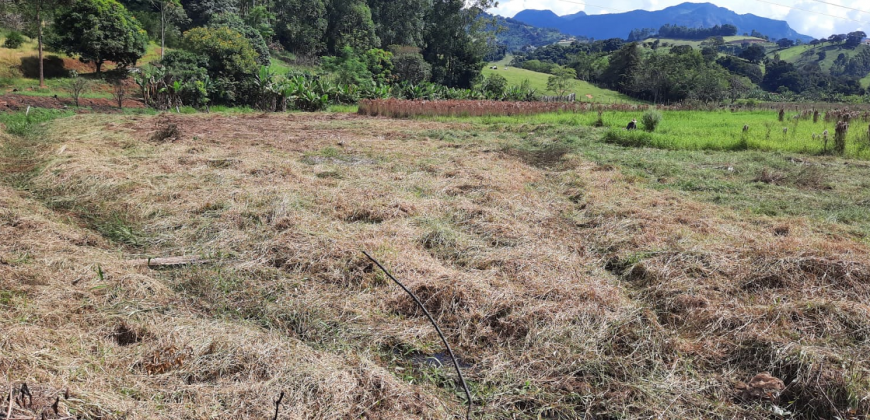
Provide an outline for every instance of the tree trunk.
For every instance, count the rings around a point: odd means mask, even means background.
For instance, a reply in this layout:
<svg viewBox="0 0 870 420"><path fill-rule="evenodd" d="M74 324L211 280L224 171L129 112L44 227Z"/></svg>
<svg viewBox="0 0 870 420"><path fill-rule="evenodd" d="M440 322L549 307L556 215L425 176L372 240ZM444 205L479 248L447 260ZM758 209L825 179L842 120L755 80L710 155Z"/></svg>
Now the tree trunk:
<svg viewBox="0 0 870 420"><path fill-rule="evenodd" d="M95 61L96 71L97 76L99 77L101 74L101 69L103 62L101 61Z"/></svg>
<svg viewBox="0 0 870 420"><path fill-rule="evenodd" d="M166 18L165 3L161 3L161 61L164 57L165 45L165 34Z"/></svg>
<svg viewBox="0 0 870 420"><path fill-rule="evenodd" d="M43 32L41 15L41 11L37 8L37 13L38 39L38 50L39 72L39 85L42 89L45 87L44 72L43 49Z"/></svg>

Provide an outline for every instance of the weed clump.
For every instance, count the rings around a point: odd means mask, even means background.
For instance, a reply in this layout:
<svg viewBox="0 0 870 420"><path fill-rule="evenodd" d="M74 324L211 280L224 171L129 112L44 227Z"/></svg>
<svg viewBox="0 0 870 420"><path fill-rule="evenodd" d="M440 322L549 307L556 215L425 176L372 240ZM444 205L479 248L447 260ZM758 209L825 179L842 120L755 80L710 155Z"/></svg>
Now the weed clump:
<svg viewBox="0 0 870 420"><path fill-rule="evenodd" d="M649 132L655 131L658 126L661 122L663 118L661 112L660 112L652 108L647 110L642 117L642 124L645 130Z"/></svg>
<svg viewBox="0 0 870 420"><path fill-rule="evenodd" d="M602 110L598 110L597 114L597 118L595 122L593 124L594 127L602 127L604 126L603 117L603 112Z"/></svg>
<svg viewBox="0 0 870 420"><path fill-rule="evenodd" d="M846 143L846 137L848 133L849 126L848 122L844 121L839 121L835 129L834 144L834 148L835 152L839 155L843 155L845 153Z"/></svg>
<svg viewBox="0 0 870 420"><path fill-rule="evenodd" d="M181 136L181 131L176 123L165 117L157 120L157 129L150 138L151 141L160 143L168 141L173 141L178 140Z"/></svg>

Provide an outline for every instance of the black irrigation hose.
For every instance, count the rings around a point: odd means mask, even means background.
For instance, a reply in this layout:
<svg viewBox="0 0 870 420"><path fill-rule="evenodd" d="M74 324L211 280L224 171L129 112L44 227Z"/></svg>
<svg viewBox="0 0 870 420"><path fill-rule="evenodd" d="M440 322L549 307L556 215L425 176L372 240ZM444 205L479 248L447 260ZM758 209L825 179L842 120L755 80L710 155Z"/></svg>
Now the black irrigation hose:
<svg viewBox="0 0 870 420"><path fill-rule="evenodd" d="M470 420L472 407L472 399L470 390L461 371L456 357L446 338L438 325L428 310L424 306L417 296L403 284L399 281L385 268L374 258L365 251L361 252L381 269L391 280L397 284L414 300L417 305L425 314L435 329L446 348L450 356L467 398L468 403L468 407L465 419Z"/></svg>

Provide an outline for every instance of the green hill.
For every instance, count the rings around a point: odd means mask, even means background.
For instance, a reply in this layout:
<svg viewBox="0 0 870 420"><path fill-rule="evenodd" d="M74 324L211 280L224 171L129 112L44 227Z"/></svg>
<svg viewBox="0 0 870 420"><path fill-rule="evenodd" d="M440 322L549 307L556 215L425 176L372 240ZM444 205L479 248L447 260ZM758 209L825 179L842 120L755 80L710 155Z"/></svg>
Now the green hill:
<svg viewBox="0 0 870 420"><path fill-rule="evenodd" d="M553 93L547 91L547 82L550 75L545 73L536 72L511 66L508 66L513 57L509 56L498 62L490 63L483 71L484 75L489 76L493 74L497 74L505 77L510 85L520 85L523 81L528 80L531 87L538 90L538 94L549 95L553 95ZM600 88L582 80L574 80L570 92L576 93L578 101L602 103L640 103L640 101L614 91ZM497 66L496 70L491 69L490 66ZM592 98L585 96L589 94Z"/></svg>
<svg viewBox="0 0 870 420"><path fill-rule="evenodd" d="M825 42L815 45L806 44L785 49L769 52L767 57L772 58L778 53L781 60L794 64L799 67L814 63L818 63L823 71L829 72L840 54L843 54L847 60L852 58L866 51L870 51L870 45L860 45L854 48L847 47L842 44L836 44L829 42Z"/></svg>

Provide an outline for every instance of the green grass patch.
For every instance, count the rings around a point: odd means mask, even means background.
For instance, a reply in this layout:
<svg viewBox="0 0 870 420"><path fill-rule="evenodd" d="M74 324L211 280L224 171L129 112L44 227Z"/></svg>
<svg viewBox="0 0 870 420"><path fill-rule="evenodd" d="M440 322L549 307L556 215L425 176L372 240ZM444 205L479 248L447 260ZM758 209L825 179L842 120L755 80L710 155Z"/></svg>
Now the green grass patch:
<svg viewBox="0 0 870 420"><path fill-rule="evenodd" d="M55 119L74 115L73 111L35 108L28 112L0 113L0 123L4 124L8 133L20 136L27 136L36 134L38 127L45 123Z"/></svg>
<svg viewBox="0 0 870 420"><path fill-rule="evenodd" d="M357 113L359 108L358 105L331 105L327 107L327 112L344 113Z"/></svg>
<svg viewBox="0 0 870 420"><path fill-rule="evenodd" d="M817 123L807 119L794 119L792 113L787 113L785 121L779 122L775 111L748 111L734 112L723 111L662 111L663 119L655 132L644 132L641 127L636 131L625 131L625 126L633 119L641 120L644 111L605 111L602 116L604 127L608 129L603 135L606 141L624 146L680 150L708 150L721 151L754 150L790 152L814 155L829 153L833 146L834 123L821 121ZM488 125L495 129L516 130L530 130L535 127L576 126L594 126L598 117L596 112L575 113L570 111L526 116L494 116L461 118L470 122ZM856 122L847 138L846 157L870 160L870 143L865 126ZM827 147L820 136L825 130L829 130L829 139ZM747 134L742 131L743 125L750 126ZM456 120L446 117L435 119L443 121Z"/></svg>
<svg viewBox="0 0 870 420"><path fill-rule="evenodd" d="M540 95L555 95L555 93L547 91L547 82L550 76L549 74L536 72L520 68L509 66L510 58L505 58L504 60L490 64L483 69L483 74L487 76L495 74L502 76L507 80L509 85L520 85L526 80L528 80L530 87L536 89ZM586 102L605 103L643 103L635 99L611 90L603 89L581 80L573 80L568 92L572 93L576 93L578 101ZM490 69L493 65L498 66L497 70ZM589 94L592 98L585 96Z"/></svg>

